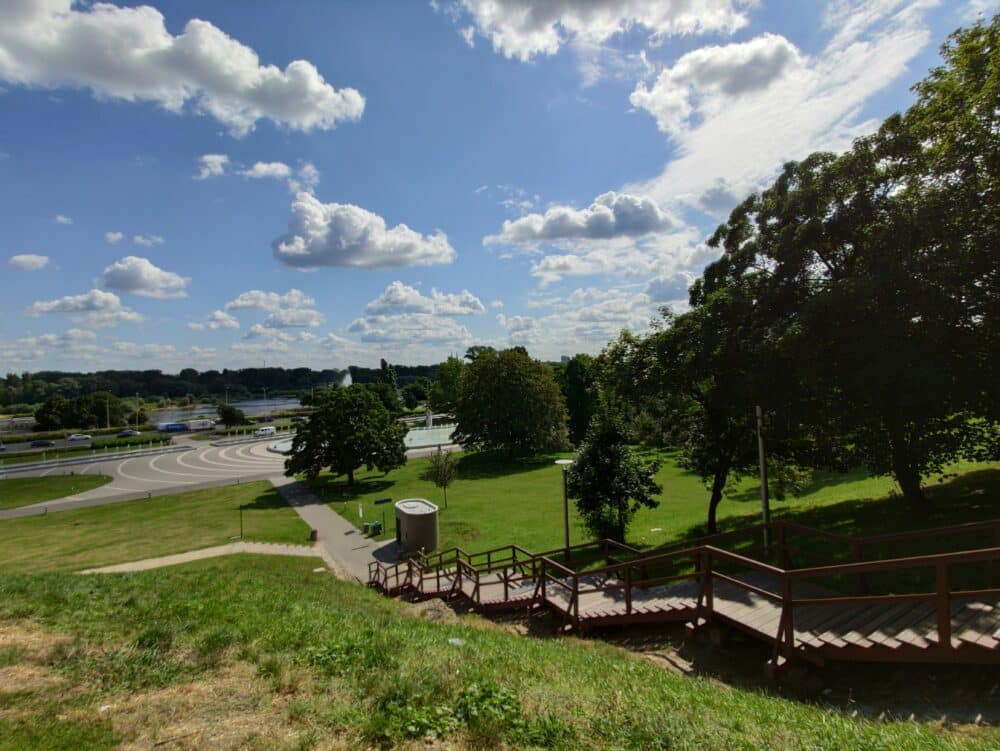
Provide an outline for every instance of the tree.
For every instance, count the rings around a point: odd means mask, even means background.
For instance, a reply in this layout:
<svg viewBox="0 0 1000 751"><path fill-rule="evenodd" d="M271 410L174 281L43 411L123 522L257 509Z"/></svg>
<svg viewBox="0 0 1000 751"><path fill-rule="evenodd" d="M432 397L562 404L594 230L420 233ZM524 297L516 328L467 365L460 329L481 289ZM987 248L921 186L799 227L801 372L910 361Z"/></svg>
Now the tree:
<svg viewBox="0 0 1000 751"><path fill-rule="evenodd" d="M442 489L444 494L444 507L448 508L447 489L456 477L458 464L457 459L448 451L444 451L439 447L438 451L431 455L429 464L424 477L430 480L438 487Z"/></svg>
<svg viewBox="0 0 1000 751"><path fill-rule="evenodd" d="M560 448L566 444L566 411L564 399L549 367L514 349L482 353L468 366L461 379L461 389L455 411L457 425L453 436L455 441L466 447L489 450L502 449L510 456L519 453L531 453Z"/></svg>
<svg viewBox="0 0 1000 751"><path fill-rule="evenodd" d="M562 370L560 384L566 403L569 419L569 438L574 445L578 445L584 438L591 419L596 409L598 396L597 371L593 358L585 354L577 354L567 362Z"/></svg>
<svg viewBox="0 0 1000 751"><path fill-rule="evenodd" d="M380 370L378 379L378 383L390 385L393 390L397 390L397 378L395 368L383 358L380 361Z"/></svg>
<svg viewBox="0 0 1000 751"><path fill-rule="evenodd" d="M411 383L401 388L400 392L404 406L409 410L415 409L421 401L421 396L424 392L423 388L418 383Z"/></svg>
<svg viewBox="0 0 1000 751"><path fill-rule="evenodd" d="M366 384L364 385L376 395L390 414L397 415L403 411L403 406L401 402L396 388L388 382L381 381L373 384Z"/></svg>
<svg viewBox="0 0 1000 751"><path fill-rule="evenodd" d="M67 409L70 401L60 395L57 394L49 397L35 412L34 415L37 428L41 430L57 430L63 427L63 416Z"/></svg>
<svg viewBox="0 0 1000 751"><path fill-rule="evenodd" d="M468 347L464 356L469 362L475 361L480 355L488 353L496 353L496 349L494 347L483 345L473 345Z"/></svg>
<svg viewBox="0 0 1000 751"><path fill-rule="evenodd" d="M230 428L247 424L248 420L244 412L238 408L225 404L221 404L217 406L217 415L226 428Z"/></svg>
<svg viewBox="0 0 1000 751"><path fill-rule="evenodd" d="M375 393L359 383L349 386L317 392L315 400L316 409L308 422L299 424L293 439L291 454L285 464L285 475L292 476L301 472L312 478L327 468L335 475L346 475L348 485L354 485L354 472L363 466L370 470L377 468L384 473L404 465L406 461L404 439L406 428L387 411Z"/></svg>
<svg viewBox="0 0 1000 751"><path fill-rule="evenodd" d="M652 496L662 490L653 478L661 465L657 461L643 462L629 445L630 438L620 417L607 407L601 407L594 416L569 472L568 481L568 493L576 499L577 508L591 534L601 538L608 537L624 543L628 525L640 507L655 508L660 503Z"/></svg>
<svg viewBox="0 0 1000 751"><path fill-rule="evenodd" d="M461 376L467 366L461 359L452 356L438 366L436 378L431 387L429 398L433 410L437 412L453 412L458 402Z"/></svg>

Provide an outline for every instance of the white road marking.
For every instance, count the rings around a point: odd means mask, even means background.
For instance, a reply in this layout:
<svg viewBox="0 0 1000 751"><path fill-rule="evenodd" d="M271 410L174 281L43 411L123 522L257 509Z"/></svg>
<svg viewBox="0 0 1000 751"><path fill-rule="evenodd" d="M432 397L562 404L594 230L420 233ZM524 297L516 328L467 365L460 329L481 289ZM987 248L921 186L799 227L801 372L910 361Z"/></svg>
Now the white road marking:
<svg viewBox="0 0 1000 751"><path fill-rule="evenodd" d="M185 482L173 480L158 480L151 478L138 477L124 472L123 469L129 462L138 459L142 459L147 457L135 457L124 461L117 467L117 473L122 477L142 483L151 483L174 485L181 485L196 484L193 482Z"/></svg>

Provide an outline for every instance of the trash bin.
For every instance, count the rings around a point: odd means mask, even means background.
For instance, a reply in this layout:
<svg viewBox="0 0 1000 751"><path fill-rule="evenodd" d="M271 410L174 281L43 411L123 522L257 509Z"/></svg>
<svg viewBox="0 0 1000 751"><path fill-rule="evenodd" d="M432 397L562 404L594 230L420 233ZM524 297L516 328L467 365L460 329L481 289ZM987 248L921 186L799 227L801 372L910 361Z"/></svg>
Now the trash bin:
<svg viewBox="0 0 1000 751"><path fill-rule="evenodd" d="M375 521L370 524L370 529L369 529L371 536L379 536L382 532L382 525L381 521Z"/></svg>

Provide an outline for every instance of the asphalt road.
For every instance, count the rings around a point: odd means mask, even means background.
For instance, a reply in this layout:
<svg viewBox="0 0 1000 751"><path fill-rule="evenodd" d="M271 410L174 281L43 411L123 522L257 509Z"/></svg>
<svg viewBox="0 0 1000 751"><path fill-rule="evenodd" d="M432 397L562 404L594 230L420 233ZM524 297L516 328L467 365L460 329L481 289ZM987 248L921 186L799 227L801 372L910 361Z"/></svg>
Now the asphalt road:
<svg viewBox="0 0 1000 751"><path fill-rule="evenodd" d="M175 445L191 447L188 451L140 456L124 459L112 459L90 463L12 473L6 476L15 477L97 474L111 477L112 481L98 488L59 499L0 512L0 519L86 507L234 483L238 481L270 478L283 473L285 456L267 451L267 446L273 439L223 446L216 446L182 437L175 437ZM436 447L408 450L408 457L426 456L436 451Z"/></svg>
<svg viewBox="0 0 1000 751"><path fill-rule="evenodd" d="M116 436L112 434L107 436L97 436L94 441L71 441L63 439L53 440L54 446L46 448L50 449L56 448L61 449L88 448L96 441L99 445L104 442L116 440ZM0 456L14 455L18 453L43 451L45 448L32 448L29 441L13 443L4 442L4 451L0 452ZM157 440L169 436L162 434L151 432L143 432L142 436L150 440Z"/></svg>

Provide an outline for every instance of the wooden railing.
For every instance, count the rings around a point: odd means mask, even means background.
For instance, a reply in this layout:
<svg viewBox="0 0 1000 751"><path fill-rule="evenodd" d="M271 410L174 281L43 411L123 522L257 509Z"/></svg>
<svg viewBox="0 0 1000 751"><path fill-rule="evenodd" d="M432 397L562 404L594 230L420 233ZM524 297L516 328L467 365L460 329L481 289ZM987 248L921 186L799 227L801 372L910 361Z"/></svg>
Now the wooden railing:
<svg viewBox="0 0 1000 751"><path fill-rule="evenodd" d="M936 646L941 649L954 649L950 609L955 598L1000 598L1000 578L989 586L967 589L953 588L955 566L994 563L1000 572L1000 519L940 528L854 538L781 520L768 525L772 542L769 548L753 547L737 553L718 546L722 543L761 532L766 526L759 524L661 548L647 553L607 539L572 545L570 554L591 550L605 559L605 566L582 571L554 558L565 554L564 547L534 554L515 544L471 554L457 547L427 556L421 554L395 567L375 562L369 565L369 583L389 592L411 587L419 592L432 582L434 592L464 592L477 606L483 603L484 576L498 574L503 588L502 603L509 600L511 587L534 581L532 604L547 604L564 613L564 626L580 627L580 596L603 591L624 598L624 618L632 617L635 591L687 580L698 582L697 596L692 605L694 625L710 623L717 614L715 603L716 586L720 581L769 601L782 609L775 633L764 635L774 641L773 666L796 653L796 609L815 606L887 605L913 601L934 603L937 615ZM879 545L928 538L948 537L993 531L998 544L992 547L878 560L864 560L866 552ZM792 569L793 537L817 537L843 545L852 561ZM870 595L866 583L867 577L885 572L933 570L933 590ZM857 583L857 593L806 597L794 592L794 584L808 580L853 578ZM769 586L759 586L734 575L731 571L764 573ZM746 555L759 550L777 558L779 566Z"/></svg>

